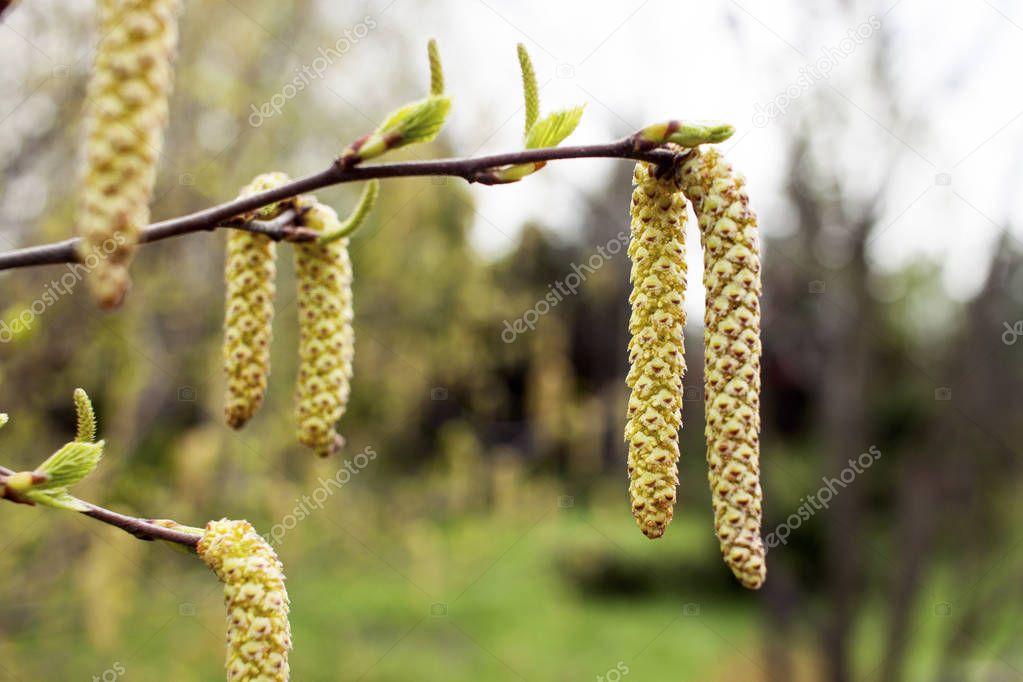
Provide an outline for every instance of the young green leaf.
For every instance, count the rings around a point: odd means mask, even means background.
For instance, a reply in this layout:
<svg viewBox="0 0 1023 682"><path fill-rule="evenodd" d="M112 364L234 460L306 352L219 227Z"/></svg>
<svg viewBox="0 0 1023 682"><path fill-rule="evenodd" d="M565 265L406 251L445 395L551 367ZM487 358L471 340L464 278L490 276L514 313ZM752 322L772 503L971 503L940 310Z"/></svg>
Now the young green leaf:
<svg viewBox="0 0 1023 682"><path fill-rule="evenodd" d="M584 106L581 106L555 112L536 122L527 133L525 145L527 149L534 149L556 147L575 130L582 116Z"/></svg>
<svg viewBox="0 0 1023 682"><path fill-rule="evenodd" d="M66 444L35 469L35 474L45 476L44 481L33 484L32 490L41 492L65 489L77 483L95 470L103 456L104 442L86 443L77 441Z"/></svg>
<svg viewBox="0 0 1023 682"><path fill-rule="evenodd" d="M90 443L95 440L96 430L96 422L95 415L92 404L86 392L82 388L77 388L74 392L74 398L77 416L77 430L76 441L84 443Z"/></svg>
<svg viewBox="0 0 1023 682"><path fill-rule="evenodd" d="M412 144L423 143L433 140L440 131L450 110L451 102L449 97L442 95L432 95L424 99L408 104L393 112L377 130L351 144L342 154L339 161L344 166L351 166L363 161L376 157L387 151Z"/></svg>
<svg viewBox="0 0 1023 682"><path fill-rule="evenodd" d="M0 428L2 428L7 424L9 420L9 416L5 413L0 413Z"/></svg>
<svg viewBox="0 0 1023 682"><path fill-rule="evenodd" d="M379 183L378 179L372 179L365 186L358 203L349 216L338 229L323 235L318 239L321 244L326 244L351 235L363 224L375 205L379 192Z"/></svg>
<svg viewBox="0 0 1023 682"><path fill-rule="evenodd" d="M525 135L527 136L539 117L539 98L537 81L534 68L528 53L524 45L520 42L517 46L518 56L522 78L523 86L525 113Z"/></svg>
<svg viewBox="0 0 1023 682"><path fill-rule="evenodd" d="M450 98L442 95L432 95L424 99L405 106L392 114L376 132L382 136L398 138L387 148L391 149L411 144L428 142L434 139L442 128L450 109L451 102Z"/></svg>

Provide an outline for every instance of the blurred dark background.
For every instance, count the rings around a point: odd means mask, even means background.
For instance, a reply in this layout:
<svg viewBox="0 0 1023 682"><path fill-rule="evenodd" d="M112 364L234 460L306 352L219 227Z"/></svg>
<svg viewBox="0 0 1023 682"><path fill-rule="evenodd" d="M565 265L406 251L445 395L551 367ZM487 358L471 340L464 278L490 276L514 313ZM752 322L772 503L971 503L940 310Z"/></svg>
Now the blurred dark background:
<svg viewBox="0 0 1023 682"><path fill-rule="evenodd" d="M317 461L295 443L291 401L297 362L291 248L281 246L271 388L263 411L239 434L223 426L220 360L223 234L199 234L143 248L134 266L135 287L121 311L100 314L81 284L30 311L67 269L60 266L0 274L0 320L29 322L0 345L0 405L13 419L0 436L3 465L28 469L71 436L73 388L83 386L95 400L108 456L79 495L118 510L200 525L212 517L246 518L273 537L290 576L297 680L1015 680L1023 678L1019 441L1023 368L1023 277L1019 196L1023 99L1013 84L1023 38L1019 3L967 2L943 9L917 0L799 4L637 2L596 7L527 2L187 2L170 126L153 211L155 221L231 198L257 172L313 173L392 108L426 89L425 40L439 38L455 106L450 127L436 144L395 155L395 159L515 149L522 123L513 44L524 40L537 63L546 110L588 101L587 115L572 141L606 141L659 119L686 116L728 119L739 131L722 149L747 176L762 226L764 259L763 462L769 576L761 593L743 592L719 558L703 462L700 256L691 235L688 351L679 508L665 539L650 543L635 529L628 507L623 447L629 266L620 242L627 218L631 164L604 160L560 162L514 187L470 188L458 180L387 180L374 216L353 241L357 349L352 403L340 427L350 444L341 460ZM71 514L2 505L0 532L0 680L214 680L222 678L223 612L217 582L198 561ZM0 111L0 249L69 236L83 91L95 39L89 2L23 2L3 17ZM344 186L318 195L345 213L360 188ZM547 299L561 281L575 292Z"/></svg>

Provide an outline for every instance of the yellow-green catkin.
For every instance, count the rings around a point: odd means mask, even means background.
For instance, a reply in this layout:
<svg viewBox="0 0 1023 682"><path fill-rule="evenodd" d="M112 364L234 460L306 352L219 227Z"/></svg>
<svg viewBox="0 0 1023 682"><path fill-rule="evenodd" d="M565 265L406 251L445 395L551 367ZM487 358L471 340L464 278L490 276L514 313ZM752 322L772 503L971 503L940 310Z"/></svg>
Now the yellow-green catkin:
<svg viewBox="0 0 1023 682"><path fill-rule="evenodd" d="M130 286L129 268L141 231L149 222L149 206L168 113L168 100L173 78L172 64L176 49L179 0L102 0L98 2L100 35L93 70L88 86L85 113L87 135L77 214L78 230L83 239L79 255L90 271L88 279L92 295L103 308L118 306Z"/></svg>
<svg viewBox="0 0 1023 682"><path fill-rule="evenodd" d="M759 479L760 319L761 276L756 216L750 208L744 181L715 149L698 150L683 164L682 179L685 193L691 199L699 219L704 255L704 282L706 290L705 335L705 395L707 456L716 530L725 561L745 588L758 589L766 577L765 549L761 537L762 493Z"/></svg>
<svg viewBox="0 0 1023 682"><path fill-rule="evenodd" d="M632 390L629 401L625 437L629 447L628 464L632 512L642 532L651 539L661 537L672 519L678 481L677 464L679 456L678 433L680 428L685 366L683 332L685 323L684 294L686 284L685 235L687 201L680 190L677 172L669 169L662 177L654 166L640 162L635 168L631 210L631 239L627 252L632 261L631 278L632 282L629 355L630 365L627 383Z"/></svg>
<svg viewBox="0 0 1023 682"><path fill-rule="evenodd" d="M225 420L231 428L239 429L246 424L261 406L266 392L270 367L270 345L274 313L276 245L268 236L243 230L230 229L228 233L225 270L226 293L223 354L226 379ZM289 179L285 173L266 173L258 176L240 192L242 197L284 185ZM271 219L289 206L289 202L280 202L259 210L258 217Z"/></svg>
<svg viewBox="0 0 1023 682"><path fill-rule="evenodd" d="M342 417L347 405L353 371L354 345L352 288L352 270L346 237L324 244L313 242L295 244L295 259L298 282L299 346L300 363L297 383L296 400L297 433L299 441L323 458L337 452L344 446L344 438L334 430L334 425ZM334 210L309 196L298 198L301 226L322 232L333 232L341 226Z"/></svg>
<svg viewBox="0 0 1023 682"><path fill-rule="evenodd" d="M284 682L291 678L287 655L292 646L289 618L289 602L282 565L272 547L246 521L222 520L209 522L197 546L198 555L215 573L222 583L227 613L227 633L226 678L228 682Z"/></svg>

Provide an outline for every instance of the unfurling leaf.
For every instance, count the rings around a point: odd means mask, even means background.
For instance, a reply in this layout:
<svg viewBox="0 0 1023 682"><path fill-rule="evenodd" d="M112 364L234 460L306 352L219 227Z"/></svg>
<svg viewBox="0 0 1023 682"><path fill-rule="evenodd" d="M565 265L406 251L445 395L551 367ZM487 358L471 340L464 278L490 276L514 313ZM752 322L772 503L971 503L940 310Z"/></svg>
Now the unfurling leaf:
<svg viewBox="0 0 1023 682"><path fill-rule="evenodd" d="M66 444L32 471L19 472L8 476L4 482L4 495L18 501L83 512L88 509L88 505L67 493L69 487L79 482L95 470L103 455L104 441L90 442L95 439L96 422L91 403L85 391L79 388L74 394L78 419L77 440ZM7 422L6 415L0 415L0 426Z"/></svg>
<svg viewBox="0 0 1023 682"><path fill-rule="evenodd" d="M525 145L526 149L535 149L555 147L575 130L581 118L585 106L581 106L552 113L532 125L526 135ZM492 185L516 182L540 170L546 165L546 161L537 161L507 166L491 170L481 174L474 179L479 182Z"/></svg>
<svg viewBox="0 0 1023 682"><path fill-rule="evenodd" d="M734 127L726 123L701 121L689 122L674 120L649 125L637 133L639 139L657 144L674 143L684 147L695 147L701 144L718 143L726 140L734 134Z"/></svg>
<svg viewBox="0 0 1023 682"><path fill-rule="evenodd" d="M553 113L533 124L526 136L525 145L527 149L534 149L556 147L575 130L579 123L585 106L579 106Z"/></svg>
<svg viewBox="0 0 1023 682"><path fill-rule="evenodd" d="M451 107L451 99L443 94L444 80L438 47L434 39L428 42L428 56L430 67L430 95L425 99L410 103L391 113L377 129L352 143L343 152L336 162L343 167L349 167L378 156L390 150L413 144L429 142L435 138L443 126Z"/></svg>
<svg viewBox="0 0 1023 682"><path fill-rule="evenodd" d="M376 157L387 151L409 145L432 141L441 130L450 110L451 102L449 97L442 95L432 95L424 99L408 104L393 112L377 130L351 144L342 154L339 161L343 166L351 166L363 161Z"/></svg>
<svg viewBox="0 0 1023 682"><path fill-rule="evenodd" d="M104 442L100 441L96 443L74 442L66 444L35 469L35 473L46 477L44 481L33 484L31 490L42 492L64 490L80 481L95 470L102 458L104 447Z"/></svg>
<svg viewBox="0 0 1023 682"><path fill-rule="evenodd" d="M2 428L7 424L9 420L9 416L5 413L0 413L0 428Z"/></svg>

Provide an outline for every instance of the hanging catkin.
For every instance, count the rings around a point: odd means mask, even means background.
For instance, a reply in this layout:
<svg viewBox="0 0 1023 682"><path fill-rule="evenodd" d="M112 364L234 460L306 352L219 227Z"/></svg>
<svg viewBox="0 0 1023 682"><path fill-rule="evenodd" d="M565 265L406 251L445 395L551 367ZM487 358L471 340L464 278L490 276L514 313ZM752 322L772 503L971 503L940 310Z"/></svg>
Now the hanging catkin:
<svg viewBox="0 0 1023 682"><path fill-rule="evenodd" d="M682 381L685 370L683 335L685 316L683 305L686 282L685 246L686 200L680 190L677 174L673 168L660 177L655 166L639 163L635 168L631 210L631 239L628 250L632 263L632 280L629 357L631 367L627 379L631 392L625 436L629 446L628 464L632 510L640 530L651 539L661 537L672 518L677 486L678 432L681 425Z"/></svg>
<svg viewBox="0 0 1023 682"><path fill-rule="evenodd" d="M227 635L226 678L229 682L286 682L290 677L288 654L292 646L289 619L289 602L282 565L271 547L247 521L222 520L209 522L197 546L198 555L215 573L222 583L227 613Z"/></svg>
<svg viewBox="0 0 1023 682"><path fill-rule="evenodd" d="M168 99L172 82L172 64L176 47L179 0L99 0L99 26L102 39L98 45L93 70L88 86L85 113L87 136L77 215L78 228L83 239L79 255L90 271L89 284L93 296L102 307L117 307L130 285L129 267L142 229L149 222L149 208L168 110Z"/></svg>
<svg viewBox="0 0 1023 682"><path fill-rule="evenodd" d="M684 191L692 201L699 219L704 255L704 280L707 301L705 317L705 394L707 455L716 529L726 564L745 587L757 590L766 577L765 551L761 537L762 493L759 480L760 307L761 281L756 217L749 206L744 181L715 149L698 150L683 164L682 179Z"/></svg>
<svg viewBox="0 0 1023 682"><path fill-rule="evenodd" d="M228 230L225 271L226 294L223 355L226 380L225 418L229 426L238 429L245 425L260 407L265 395L270 368L270 345L274 312L276 245L268 236L242 230ZM239 195L246 196L279 186L290 180L284 172L258 175ZM272 218L290 206L290 202L280 202L259 210L259 218Z"/></svg>
<svg viewBox="0 0 1023 682"><path fill-rule="evenodd" d="M298 282L299 346L300 363L296 396L296 412L299 441L322 457L337 453L345 441L333 428L344 413L349 397L354 347L352 288L352 269L348 251L348 238L341 238L325 244L315 242L295 244L295 259ZM309 196L298 198L302 226L325 233L333 232L341 226L334 210Z"/></svg>

